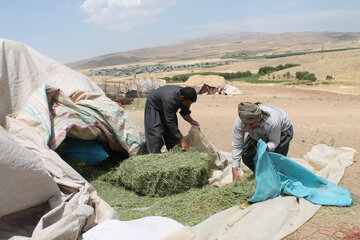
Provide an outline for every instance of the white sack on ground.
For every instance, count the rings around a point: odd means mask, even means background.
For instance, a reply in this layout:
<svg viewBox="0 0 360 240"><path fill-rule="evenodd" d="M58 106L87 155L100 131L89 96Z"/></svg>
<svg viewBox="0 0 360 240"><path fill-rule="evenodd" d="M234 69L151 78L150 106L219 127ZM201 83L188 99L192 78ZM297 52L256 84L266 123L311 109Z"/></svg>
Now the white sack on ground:
<svg viewBox="0 0 360 240"><path fill-rule="evenodd" d="M227 84L225 84L223 89L222 93L226 95L237 95L242 94L242 91L238 88L234 86Z"/></svg>
<svg viewBox="0 0 360 240"><path fill-rule="evenodd" d="M41 54L25 44L16 41L0 38L0 121L0 125L4 125L5 116L10 113L19 109L25 102L36 88L42 83L46 83L46 85L61 89L68 95L72 94L75 90L87 90L99 93L104 94L100 87L93 83L84 75L69 68L64 65L53 60Z"/></svg>
<svg viewBox="0 0 360 240"><path fill-rule="evenodd" d="M280 196L266 201L253 204L243 210L237 206L227 209L214 215L193 227L186 227L176 230L161 240L213 240L217 239L222 240L235 240L239 239L256 240L262 240L266 235L266 239L273 240L281 239L296 230L312 217L321 206L313 204L302 198L298 199L292 196L288 196L284 197ZM323 144L315 145L305 156L304 159L293 159L309 169L314 169L316 174L336 184L340 181L344 173L345 168L351 165L356 151L355 149L347 147L334 148ZM227 179L231 172L226 172L225 166L221 179ZM227 159L222 162L231 165L231 159ZM216 151L213 145L211 151Z"/></svg>
<svg viewBox="0 0 360 240"><path fill-rule="evenodd" d="M163 237L174 231L183 227L184 225L170 218L163 217L159 216L150 216L141 218L129 221L111 220L101 223L82 235L85 240L159 240Z"/></svg>

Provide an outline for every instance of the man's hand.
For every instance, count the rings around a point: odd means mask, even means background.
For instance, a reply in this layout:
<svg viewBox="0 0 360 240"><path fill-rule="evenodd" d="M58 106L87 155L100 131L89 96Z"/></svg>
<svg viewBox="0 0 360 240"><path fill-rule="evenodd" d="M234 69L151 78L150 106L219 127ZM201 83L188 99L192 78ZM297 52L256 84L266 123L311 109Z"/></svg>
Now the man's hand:
<svg viewBox="0 0 360 240"><path fill-rule="evenodd" d="M193 126L200 127L198 122L194 120L191 121L193 122L189 123Z"/></svg>
<svg viewBox="0 0 360 240"><path fill-rule="evenodd" d="M187 151L189 147L189 146L185 137L182 137L180 143L183 151Z"/></svg>
<svg viewBox="0 0 360 240"><path fill-rule="evenodd" d="M184 120L185 120L191 124L192 126L196 126L196 127L200 128L199 123L193 119L192 118L190 115L184 115L186 116L182 116Z"/></svg>
<svg viewBox="0 0 360 240"><path fill-rule="evenodd" d="M241 177L239 173L239 168L232 168L233 182L237 182L235 181L241 180Z"/></svg>

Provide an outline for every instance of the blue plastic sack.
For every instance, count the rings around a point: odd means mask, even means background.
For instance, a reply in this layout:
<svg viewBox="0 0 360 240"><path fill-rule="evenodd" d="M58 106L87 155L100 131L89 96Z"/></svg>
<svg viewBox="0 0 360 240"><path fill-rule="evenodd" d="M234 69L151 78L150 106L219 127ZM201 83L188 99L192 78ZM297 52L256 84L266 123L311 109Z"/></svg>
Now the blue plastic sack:
<svg viewBox="0 0 360 240"><path fill-rule="evenodd" d="M296 162L282 155L275 153L266 151L267 144L260 139L257 145L257 153L254 159L255 169L256 187L255 192L250 201L255 202L262 201L282 195L292 195L299 198L301 197L315 204L323 205L346 206L352 206L352 199L349 191L318 176Z"/></svg>
<svg viewBox="0 0 360 240"><path fill-rule="evenodd" d="M60 154L70 156L74 158L82 161L87 165L92 166L97 164L103 161L109 156L102 144L97 141L93 140L84 140L72 138L67 138L64 143L64 145L60 152Z"/></svg>

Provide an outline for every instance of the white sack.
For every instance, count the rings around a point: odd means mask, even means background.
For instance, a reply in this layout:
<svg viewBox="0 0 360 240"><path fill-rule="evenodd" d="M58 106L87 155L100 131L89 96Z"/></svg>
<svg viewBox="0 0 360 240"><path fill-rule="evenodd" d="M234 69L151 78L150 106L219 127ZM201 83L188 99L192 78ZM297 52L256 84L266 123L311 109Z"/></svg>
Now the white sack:
<svg viewBox="0 0 360 240"><path fill-rule="evenodd" d="M230 95L237 95L242 94L242 91L238 88L234 86L227 84L225 84L223 90L223 94Z"/></svg>
<svg viewBox="0 0 360 240"><path fill-rule="evenodd" d="M85 240L149 240L159 240L167 235L172 232L184 226L180 223L172 219L164 217L156 216L151 216L129 221L111 220L101 223L82 235Z"/></svg>

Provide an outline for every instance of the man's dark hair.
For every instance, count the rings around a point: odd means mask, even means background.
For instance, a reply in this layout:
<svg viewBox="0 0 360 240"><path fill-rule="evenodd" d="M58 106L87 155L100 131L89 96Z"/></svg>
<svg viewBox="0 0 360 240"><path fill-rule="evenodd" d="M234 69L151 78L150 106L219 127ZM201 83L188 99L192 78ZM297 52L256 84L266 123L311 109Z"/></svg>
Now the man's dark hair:
<svg viewBox="0 0 360 240"><path fill-rule="evenodd" d="M191 87L185 87L180 90L180 96L181 94L184 98L184 100L189 100L193 102L196 102L197 98L197 93L195 89Z"/></svg>

